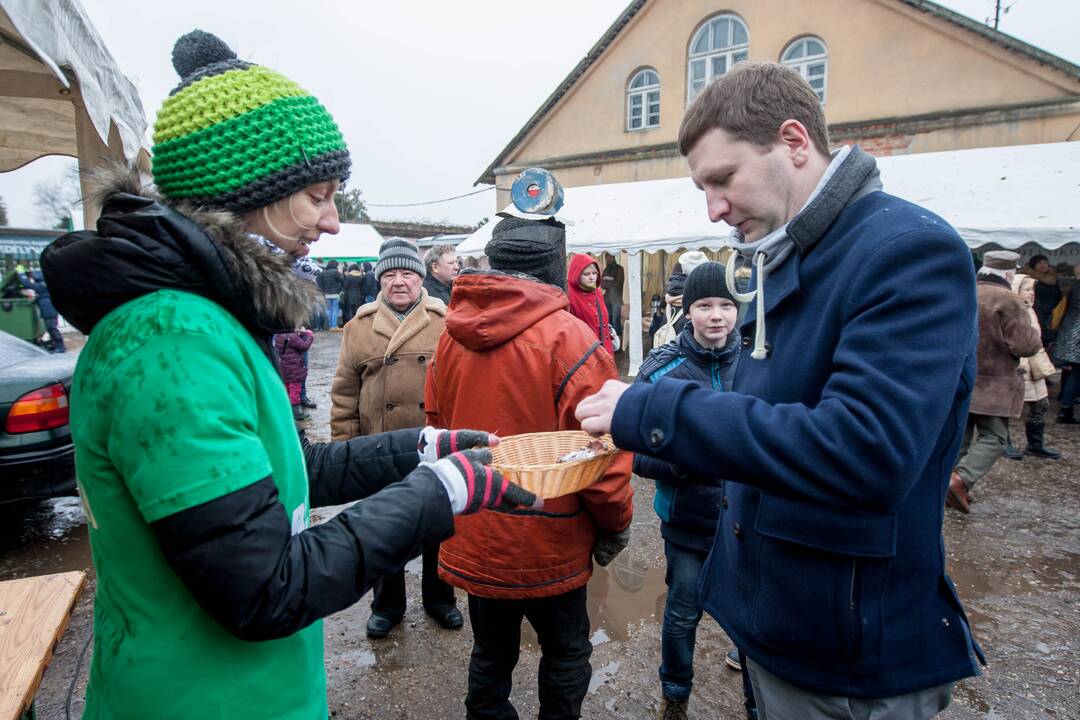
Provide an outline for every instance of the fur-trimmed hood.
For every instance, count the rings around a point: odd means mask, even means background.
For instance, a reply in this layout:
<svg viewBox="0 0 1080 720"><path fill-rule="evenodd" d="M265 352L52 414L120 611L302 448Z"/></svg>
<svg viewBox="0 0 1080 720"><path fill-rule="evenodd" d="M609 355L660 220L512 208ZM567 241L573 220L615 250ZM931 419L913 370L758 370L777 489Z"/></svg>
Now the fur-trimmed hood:
<svg viewBox="0 0 1080 720"><path fill-rule="evenodd" d="M184 204L168 205L142 180L136 170L111 165L94 172L89 200L103 207L96 229L66 234L49 245L41 256L42 268L57 310L80 331L89 334L104 316L126 302L161 289L185 290L212 300L226 308L257 338L305 325L320 294L316 285L294 274L290 255L273 252L247 234L242 218L227 212L211 211Z"/></svg>

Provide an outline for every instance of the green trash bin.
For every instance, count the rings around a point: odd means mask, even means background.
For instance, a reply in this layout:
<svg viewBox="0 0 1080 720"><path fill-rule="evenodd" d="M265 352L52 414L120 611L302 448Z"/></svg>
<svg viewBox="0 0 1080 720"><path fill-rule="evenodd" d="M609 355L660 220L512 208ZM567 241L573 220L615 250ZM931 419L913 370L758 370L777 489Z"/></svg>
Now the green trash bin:
<svg viewBox="0 0 1080 720"><path fill-rule="evenodd" d="M5 276L0 286L0 330L32 343L37 341L45 332L44 324L41 318L35 301L22 295L22 284L14 271Z"/></svg>

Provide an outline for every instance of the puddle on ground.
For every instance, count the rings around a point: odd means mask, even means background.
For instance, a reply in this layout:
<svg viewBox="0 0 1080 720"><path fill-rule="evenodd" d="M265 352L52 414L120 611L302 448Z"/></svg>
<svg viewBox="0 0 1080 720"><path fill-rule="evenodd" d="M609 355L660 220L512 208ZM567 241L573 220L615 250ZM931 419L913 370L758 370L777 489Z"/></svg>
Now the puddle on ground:
<svg viewBox="0 0 1080 720"><path fill-rule="evenodd" d="M956 684L953 695L955 701L959 701L963 704L969 706L982 715L985 720L1006 720L1009 716L997 710L982 697L978 684L967 682Z"/></svg>
<svg viewBox="0 0 1080 720"><path fill-rule="evenodd" d="M630 628L643 622L659 624L662 620L667 591L664 567L649 568L644 561L631 552L623 552L607 568L597 567L588 585L588 600L589 614L594 630L603 630L610 640L627 641Z"/></svg>
<svg viewBox="0 0 1080 720"><path fill-rule="evenodd" d="M1080 565L1080 554L1065 552L1059 557L1044 557L1017 558L1014 562L998 563L991 565L983 565L968 561L950 561L947 570L963 599L976 599L992 595L1005 595L1035 593L1061 589L1073 589L1078 587L1078 569Z"/></svg>
<svg viewBox="0 0 1080 720"><path fill-rule="evenodd" d="M591 677L588 689L588 693L593 693L604 684L614 679L615 675L619 669L620 665L619 661L612 661L600 668L594 670Z"/></svg>
<svg viewBox="0 0 1080 720"><path fill-rule="evenodd" d="M402 646L386 645L382 643L372 644L368 646L344 650L335 650L333 657L335 664L358 668L371 668L381 672L389 672L402 669L409 666L409 662L405 662L401 656L409 654Z"/></svg>
<svg viewBox="0 0 1080 720"><path fill-rule="evenodd" d="M652 623L659 624L662 620L667 591L664 568L648 568L645 562L630 552L623 552L607 567L595 567L593 575L588 584L587 603L592 632L590 640L594 646L610 641L626 642L631 628L642 623ZM523 620L522 633L522 646L539 647L535 632L527 620Z"/></svg>
<svg viewBox="0 0 1080 720"><path fill-rule="evenodd" d="M0 560L0 580L78 570L89 570L92 565L86 518L78 497L63 497L31 503L23 503L0 507L0 546L3 550Z"/></svg>

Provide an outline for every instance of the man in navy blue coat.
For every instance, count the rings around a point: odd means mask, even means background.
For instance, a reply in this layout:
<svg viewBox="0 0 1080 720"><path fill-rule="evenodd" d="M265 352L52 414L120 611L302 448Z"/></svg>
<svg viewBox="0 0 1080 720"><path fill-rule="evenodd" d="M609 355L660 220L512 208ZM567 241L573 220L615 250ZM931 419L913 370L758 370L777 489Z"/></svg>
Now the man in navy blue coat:
<svg viewBox="0 0 1080 720"><path fill-rule="evenodd" d="M971 255L955 231L936 215L882 191L874 159L855 146L830 153L826 125L818 98L796 72L773 64L743 64L710 85L688 109L678 139L695 184L704 191L709 218L735 227L736 250L753 267L750 289L740 300L752 300L740 326L745 349L729 392L718 393L677 379L629 386L613 381L578 406L577 415L588 432L611 432L618 447L675 463L693 475L720 478L724 499L701 590L703 605L745 653L761 719L846 717L925 718L947 707L955 681L978 674L982 656L946 569L942 526L948 478L962 437L976 370L977 308Z"/></svg>

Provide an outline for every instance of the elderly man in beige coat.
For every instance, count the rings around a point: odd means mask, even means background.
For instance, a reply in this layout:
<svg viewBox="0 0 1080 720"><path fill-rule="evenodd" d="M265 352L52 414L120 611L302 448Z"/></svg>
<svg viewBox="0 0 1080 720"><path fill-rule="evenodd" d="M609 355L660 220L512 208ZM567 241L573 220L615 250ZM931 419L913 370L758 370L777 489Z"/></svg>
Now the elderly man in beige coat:
<svg viewBox="0 0 1080 720"><path fill-rule="evenodd" d="M1024 399L1024 385L1018 370L1019 359L1037 354L1042 349L1040 333L1029 324L1027 308L1011 288L1019 258L1019 254L1009 251L992 251L986 253L977 278L977 290L979 321L979 337L977 353L977 375L959 460L952 474L947 497L947 505L968 514L972 488L991 468L1007 442L1009 417L1020 417Z"/></svg>
<svg viewBox="0 0 1080 720"><path fill-rule="evenodd" d="M426 369L444 326L446 307L442 301L428 296L422 286L425 270L414 245L403 239L393 237L382 244L375 271L381 290L375 301L362 306L345 326L337 370L332 388L331 438L339 440L425 424L424 389ZM462 627L464 617L457 608L453 588L438 578L438 545L423 549L422 597L426 612L448 630ZM370 638L384 638L404 616L406 605L404 572L384 578L375 584L371 616L366 627Z"/></svg>

